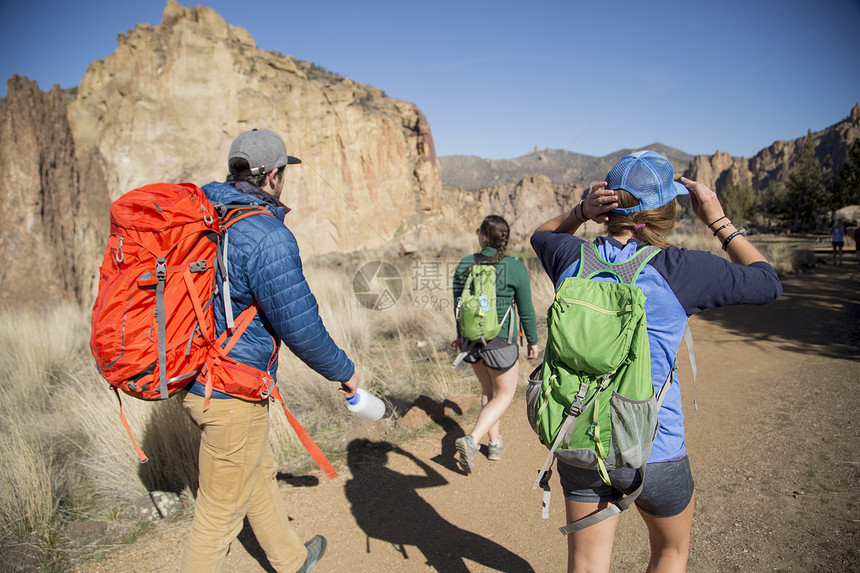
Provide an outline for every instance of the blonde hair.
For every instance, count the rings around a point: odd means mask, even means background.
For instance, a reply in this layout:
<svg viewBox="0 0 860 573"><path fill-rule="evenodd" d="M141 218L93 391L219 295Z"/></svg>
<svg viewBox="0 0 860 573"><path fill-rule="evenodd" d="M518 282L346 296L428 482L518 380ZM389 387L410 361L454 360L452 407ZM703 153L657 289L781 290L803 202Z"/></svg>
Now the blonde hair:
<svg viewBox="0 0 860 573"><path fill-rule="evenodd" d="M633 233L633 238L638 241L665 249L671 245L666 239L674 227L677 208L675 198L668 203L658 208L635 212L625 215L611 214L606 224L607 233L611 236L623 234L629 231ZM619 199L619 205L625 208L638 205L639 201L630 193L622 188L615 191Z"/></svg>

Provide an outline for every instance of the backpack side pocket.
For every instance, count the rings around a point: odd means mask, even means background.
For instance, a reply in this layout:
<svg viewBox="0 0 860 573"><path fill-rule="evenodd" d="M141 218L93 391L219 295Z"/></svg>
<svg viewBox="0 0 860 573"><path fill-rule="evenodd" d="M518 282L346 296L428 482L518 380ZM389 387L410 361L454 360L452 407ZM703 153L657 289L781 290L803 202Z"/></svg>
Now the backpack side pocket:
<svg viewBox="0 0 860 573"><path fill-rule="evenodd" d="M611 443L606 462L607 469L622 467L638 468L645 464L650 454L654 433L657 423L658 407L654 396L646 400L632 400L613 392L610 402Z"/></svg>

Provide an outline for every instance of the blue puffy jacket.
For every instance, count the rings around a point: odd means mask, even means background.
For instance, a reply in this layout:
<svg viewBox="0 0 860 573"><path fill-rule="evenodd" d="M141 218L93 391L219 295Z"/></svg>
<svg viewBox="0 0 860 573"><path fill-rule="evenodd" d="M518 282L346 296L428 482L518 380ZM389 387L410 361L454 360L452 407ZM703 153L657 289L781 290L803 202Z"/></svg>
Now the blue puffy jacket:
<svg viewBox="0 0 860 573"><path fill-rule="evenodd" d="M283 342L308 366L331 381L348 381L354 373L354 366L343 350L336 345L327 331L319 315L317 302L304 277L297 243L292 233L283 222L286 210L271 197L246 183L223 183L213 182L202 188L211 202L226 204L265 204L277 217L257 215L240 220L229 228L227 258L231 301L234 317L256 301L260 311L228 355L243 363L265 371L273 351ZM215 324L218 335L227 329L223 301L218 297L215 302ZM198 382L189 390L193 393L203 395L203 386ZM257 192L254 198L239 191L244 186ZM277 359L269 374L276 376ZM216 279L221 283L220 269Z"/></svg>

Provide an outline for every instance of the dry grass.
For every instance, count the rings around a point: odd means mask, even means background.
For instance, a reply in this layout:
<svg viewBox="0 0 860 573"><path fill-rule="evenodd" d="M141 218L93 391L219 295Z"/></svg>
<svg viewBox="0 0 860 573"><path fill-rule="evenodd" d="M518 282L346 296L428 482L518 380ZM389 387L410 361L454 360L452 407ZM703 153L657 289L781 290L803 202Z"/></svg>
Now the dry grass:
<svg viewBox="0 0 860 573"><path fill-rule="evenodd" d="M0 401L0 534L0 546L5 548L0 565L11 567L22 563L29 567L46 567L57 561L59 528L63 514L71 509L74 485L75 448L71 440L75 433L66 420L61 397L65 393L66 373L82 357L88 338L82 314L72 307L59 307L46 312L6 310L0 314Z"/></svg>
<svg viewBox="0 0 860 573"><path fill-rule="evenodd" d="M792 274L805 267L813 265L815 261L813 250L813 244L804 238L791 239L766 235L760 235L752 234L747 237L753 245L757 247L772 265L780 276ZM687 226L680 226L669 240L672 244L689 249L702 250L710 252L728 260L727 254L722 250L721 245L712 234L697 224L691 227Z"/></svg>

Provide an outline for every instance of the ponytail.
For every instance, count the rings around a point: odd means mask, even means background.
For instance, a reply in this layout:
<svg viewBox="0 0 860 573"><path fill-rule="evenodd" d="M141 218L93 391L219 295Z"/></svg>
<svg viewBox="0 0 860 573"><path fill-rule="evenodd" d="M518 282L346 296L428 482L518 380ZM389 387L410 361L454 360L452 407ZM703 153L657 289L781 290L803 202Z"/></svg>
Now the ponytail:
<svg viewBox="0 0 860 573"><path fill-rule="evenodd" d="M489 215L482 221L478 233L487 237L487 246L497 249L497 254L486 261L488 263L493 264L497 263L503 259L508 245L510 230L509 226L505 219L500 216L494 215Z"/></svg>
<svg viewBox="0 0 860 573"><path fill-rule="evenodd" d="M655 246L664 249L670 246L667 238L674 228L676 212L676 200L672 201L658 208L635 212L625 215L611 214L606 224L607 232L610 236L624 234L629 231L633 233L633 238L639 242ZM637 205L638 201L630 193L623 189L614 190L619 197L619 205L626 208Z"/></svg>

